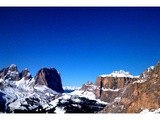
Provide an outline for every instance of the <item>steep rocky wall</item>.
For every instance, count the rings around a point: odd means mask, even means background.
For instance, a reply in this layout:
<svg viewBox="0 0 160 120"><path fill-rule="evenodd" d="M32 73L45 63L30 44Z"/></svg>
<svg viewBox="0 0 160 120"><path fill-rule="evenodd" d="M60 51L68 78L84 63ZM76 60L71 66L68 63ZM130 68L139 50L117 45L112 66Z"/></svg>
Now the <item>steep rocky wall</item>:
<svg viewBox="0 0 160 120"><path fill-rule="evenodd" d="M111 89L119 89L123 88L130 83L132 83L132 82L137 80L137 78L122 77L104 77L98 76L100 77L97 77L96 81L96 85L99 86L103 86L104 88Z"/></svg>
<svg viewBox="0 0 160 120"><path fill-rule="evenodd" d="M64 91L62 87L61 78L59 74L55 68L49 68L51 69L47 68L43 68L39 70L35 77L35 84L41 85L45 85L54 90L58 92L62 92L61 93Z"/></svg>
<svg viewBox="0 0 160 120"><path fill-rule="evenodd" d="M111 104L105 107L101 112L102 113L138 113L145 109L150 109L148 110L153 111L159 108L160 108L160 64L157 64L154 69L152 69L143 73L143 77L142 75L139 80L129 84L126 88L127 89L123 89L123 92L119 94L120 99L119 100L118 102L114 102Z"/></svg>

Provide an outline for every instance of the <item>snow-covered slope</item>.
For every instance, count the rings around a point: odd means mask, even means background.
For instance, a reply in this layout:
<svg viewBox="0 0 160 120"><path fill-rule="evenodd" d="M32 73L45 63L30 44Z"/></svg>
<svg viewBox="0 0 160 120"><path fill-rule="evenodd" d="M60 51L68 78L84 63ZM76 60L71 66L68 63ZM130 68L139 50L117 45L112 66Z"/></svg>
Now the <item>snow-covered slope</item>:
<svg viewBox="0 0 160 120"><path fill-rule="evenodd" d="M76 113L86 113L84 112L90 113L97 112L102 109L106 106L106 103L104 103L99 100L95 100L95 95L91 92L87 92L79 91L80 87L64 87L65 90L70 90L70 92L66 93L59 93L48 87L44 84L45 85L36 84L36 79L32 77L28 69L24 69L20 74L19 72L16 65L13 64L9 67L1 70L0 73L0 112L13 113L11 112L18 113ZM45 76L38 76L41 78L45 78ZM54 75L50 77L51 80ZM46 74L48 73L46 70Z"/></svg>
<svg viewBox="0 0 160 120"><path fill-rule="evenodd" d="M93 92L78 90L73 91L75 92L67 93L63 93L62 96L57 99L54 100L49 103L49 106L45 106L45 109L53 109L54 107L55 111L54 112L59 114L62 113L92 113L97 112L103 109L108 103L102 101L98 99L97 100Z"/></svg>
<svg viewBox="0 0 160 120"><path fill-rule="evenodd" d="M5 102L6 107L4 111L2 112L14 112L18 110L19 111L30 111L34 112L37 111L38 113L38 108L46 104L52 100L54 99L54 98L58 93L52 90L46 86L40 85L42 86L34 86L34 79L28 80L24 80L24 78L23 78L19 81L15 81L5 80L4 84L3 85L0 90L0 92L4 94L3 99L5 99L6 103Z"/></svg>

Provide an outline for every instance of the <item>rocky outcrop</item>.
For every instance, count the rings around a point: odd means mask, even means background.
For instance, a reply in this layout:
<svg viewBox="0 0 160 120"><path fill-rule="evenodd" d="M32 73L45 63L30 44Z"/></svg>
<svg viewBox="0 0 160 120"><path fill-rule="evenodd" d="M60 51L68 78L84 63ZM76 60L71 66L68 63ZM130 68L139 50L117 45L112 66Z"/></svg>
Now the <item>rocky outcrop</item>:
<svg viewBox="0 0 160 120"><path fill-rule="evenodd" d="M0 75L1 79L6 79L15 80L19 80L19 75L17 66L14 64L13 63L10 67L4 68L0 71Z"/></svg>
<svg viewBox="0 0 160 120"><path fill-rule="evenodd" d="M1 71L0 69L0 78L3 79L4 79L8 71L9 67L5 68L4 67Z"/></svg>
<svg viewBox="0 0 160 120"><path fill-rule="evenodd" d="M43 68L39 70L35 77L35 84L41 85L45 85L52 89L53 90L54 90L58 92L62 93L63 91L61 80L61 78L59 74L55 68L49 68L51 69L47 68Z"/></svg>
<svg viewBox="0 0 160 120"><path fill-rule="evenodd" d="M28 69L26 67L23 71L22 69L22 72L19 73L17 66L14 64L10 65L9 67L5 68L4 67L1 71L0 69L0 78L5 80L8 79L12 80L17 81L23 78L26 80L33 78L32 77Z"/></svg>
<svg viewBox="0 0 160 120"><path fill-rule="evenodd" d="M129 84L137 80L137 77L132 76L132 75L128 73L130 72L126 72L121 70L120 71L116 71L111 73L112 74L105 75L101 75L97 77L96 82L96 86L99 86L99 88L100 89L96 90L96 94L97 98L99 98L104 101L109 102L115 101L114 100L115 98L119 96L119 95L122 91L122 89L123 89Z"/></svg>
<svg viewBox="0 0 160 120"><path fill-rule="evenodd" d="M32 78L32 77L28 69L26 67L24 70L23 69L21 73L19 73L19 79L25 78L23 79L27 80Z"/></svg>
<svg viewBox="0 0 160 120"><path fill-rule="evenodd" d="M119 89L123 88L130 83L132 83L132 82L137 80L137 78L122 77L117 77L107 76L105 77L99 76L96 81L96 85L99 86L103 86L104 88L111 89Z"/></svg>
<svg viewBox="0 0 160 120"><path fill-rule="evenodd" d="M64 91L62 87L61 78L59 74L55 68L44 68L40 69L36 75L33 80L35 79L35 84L40 85L45 85L53 90L54 90L61 93ZM9 80L14 81L18 81L22 80L22 78L25 80L31 80L32 78L32 77L28 69L26 68L19 73L17 66L14 64L13 64L6 68L2 68L4 69L0 70L0 77L1 81L4 80L2 81Z"/></svg>
<svg viewBox="0 0 160 120"><path fill-rule="evenodd" d="M114 102L111 104L105 107L101 112L104 113L139 113L144 110L147 109L150 111L154 111L159 108L160 108L160 63L158 63L155 67L155 68L148 70L145 71L138 80L134 82L129 84L124 90L123 88L123 92L119 94L119 101Z"/></svg>

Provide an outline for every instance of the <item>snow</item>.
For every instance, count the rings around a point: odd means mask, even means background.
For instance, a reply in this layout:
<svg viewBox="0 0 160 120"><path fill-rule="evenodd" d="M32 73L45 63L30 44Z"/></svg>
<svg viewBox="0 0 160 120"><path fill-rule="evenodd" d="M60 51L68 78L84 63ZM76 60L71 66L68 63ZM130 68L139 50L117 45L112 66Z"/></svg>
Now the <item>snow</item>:
<svg viewBox="0 0 160 120"><path fill-rule="evenodd" d="M80 90L76 90L68 94L73 95L78 95L80 97L84 97L92 100L96 98L95 94L93 92Z"/></svg>
<svg viewBox="0 0 160 120"><path fill-rule="evenodd" d="M83 93L82 96L92 100L95 100L96 97L94 93L93 92L89 92L87 91Z"/></svg>
<svg viewBox="0 0 160 120"><path fill-rule="evenodd" d="M73 99L72 100L77 103L81 102L81 100L77 98Z"/></svg>
<svg viewBox="0 0 160 120"><path fill-rule="evenodd" d="M18 109L20 108L21 104L19 100L16 100L16 101L9 104L9 106L11 110Z"/></svg>
<svg viewBox="0 0 160 120"><path fill-rule="evenodd" d="M135 81L134 80L133 84L138 83L143 83L147 81L143 79Z"/></svg>
<svg viewBox="0 0 160 120"><path fill-rule="evenodd" d="M28 68L23 69L26 70L28 70Z"/></svg>
<svg viewBox="0 0 160 120"><path fill-rule="evenodd" d="M26 91L33 91L33 87L34 79L30 80L25 80L23 77L21 80L17 81L15 81L15 83L17 87Z"/></svg>
<svg viewBox="0 0 160 120"><path fill-rule="evenodd" d="M88 88L89 86L89 90L93 90L97 89L97 86L93 84L85 84Z"/></svg>
<svg viewBox="0 0 160 120"><path fill-rule="evenodd" d="M108 91L117 92L121 89L112 89L108 88L110 89L102 88L103 91Z"/></svg>
<svg viewBox="0 0 160 120"><path fill-rule="evenodd" d="M121 101L121 97L116 97L114 100L114 102L120 102Z"/></svg>
<svg viewBox="0 0 160 120"><path fill-rule="evenodd" d="M41 92L45 91L45 90L49 88L45 85L37 85L33 87L35 88L33 89L35 89Z"/></svg>
<svg viewBox="0 0 160 120"><path fill-rule="evenodd" d="M3 79L0 79L0 83L3 82Z"/></svg>
<svg viewBox="0 0 160 120"><path fill-rule="evenodd" d="M149 73L149 71L154 69L154 66L150 66L147 70Z"/></svg>
<svg viewBox="0 0 160 120"><path fill-rule="evenodd" d="M59 99L56 99L50 102L50 103L53 107L57 106L57 105L59 101Z"/></svg>
<svg viewBox="0 0 160 120"><path fill-rule="evenodd" d="M99 76L102 77L126 77L131 78L140 77L138 76L134 76L129 73L130 72L126 72L122 70L118 71L113 71L112 73L108 74L103 74Z"/></svg>
<svg viewBox="0 0 160 120"><path fill-rule="evenodd" d="M11 64L9 68L16 67L18 67L14 64Z"/></svg>
<svg viewBox="0 0 160 120"><path fill-rule="evenodd" d="M70 99L71 97L71 95L67 94L63 94L62 99Z"/></svg>
<svg viewBox="0 0 160 120"><path fill-rule="evenodd" d="M159 108L157 109L156 109L152 111L148 110L150 109L145 109L140 112L140 114L156 114L160 113L160 108Z"/></svg>
<svg viewBox="0 0 160 120"><path fill-rule="evenodd" d="M31 75L28 71L27 76L28 77Z"/></svg>
<svg viewBox="0 0 160 120"><path fill-rule="evenodd" d="M90 100L95 100L98 102L96 103L107 104L109 103L99 100L101 99L96 99L96 97L94 93L89 91L76 90L71 93L68 94L73 95L78 95L80 97L84 97L89 99ZM77 102L81 102L79 101L77 100Z"/></svg>
<svg viewBox="0 0 160 120"><path fill-rule="evenodd" d="M96 103L105 104L105 105L109 104L109 103L102 101L99 99L95 100L98 102Z"/></svg>
<svg viewBox="0 0 160 120"><path fill-rule="evenodd" d="M82 87L72 86L64 86L63 89L66 90L78 90Z"/></svg>
<svg viewBox="0 0 160 120"><path fill-rule="evenodd" d="M78 95L78 96L82 94L84 91L80 90L76 90L68 94L73 95Z"/></svg>
<svg viewBox="0 0 160 120"><path fill-rule="evenodd" d="M65 112L66 111L62 109L64 108L56 107L55 113L60 114L64 114Z"/></svg>
<svg viewBox="0 0 160 120"><path fill-rule="evenodd" d="M21 105L28 104L26 100L26 98L36 98L40 100L39 103L40 104L44 107L47 107L47 102L53 98L53 96L57 93L46 86L38 85L37 84L34 89L34 83L35 82L34 78L30 80L25 80L23 77L21 80L17 81L10 81L7 79L5 80L5 84L3 89L3 93L6 94L2 97L6 100L6 106L7 108L7 104L11 111L14 111L15 109L19 109L23 110L26 108ZM36 103L35 105L29 106L30 109L33 109L37 107Z"/></svg>
<svg viewBox="0 0 160 120"><path fill-rule="evenodd" d="M135 78L139 78L141 76L139 75L135 76L133 77Z"/></svg>

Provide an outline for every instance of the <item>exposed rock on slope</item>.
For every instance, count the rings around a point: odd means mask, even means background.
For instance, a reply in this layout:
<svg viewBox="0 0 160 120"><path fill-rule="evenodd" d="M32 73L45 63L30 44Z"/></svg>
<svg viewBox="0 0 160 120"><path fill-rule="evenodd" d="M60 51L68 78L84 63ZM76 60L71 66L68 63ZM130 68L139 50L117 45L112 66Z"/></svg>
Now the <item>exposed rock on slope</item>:
<svg viewBox="0 0 160 120"><path fill-rule="evenodd" d="M95 84L84 84L82 88L80 89L87 91L85 90L92 91L96 96L96 98L98 98L103 101L108 102L110 103L114 101L114 99L120 95L120 93L122 93L124 88L130 83L132 83L132 82L137 80L137 77L133 76L127 72L121 70L119 71L115 71L110 74L105 75L101 75L97 77L96 82Z"/></svg>
<svg viewBox="0 0 160 120"><path fill-rule="evenodd" d="M144 110L147 109L150 111L154 111L159 108L160 108L160 63L158 63L155 67L151 69L147 69L140 77L137 81L131 83L125 88L121 94L119 94L119 100L105 107L106 108L101 111L103 113L139 113Z"/></svg>
<svg viewBox="0 0 160 120"><path fill-rule="evenodd" d="M25 78L23 79L27 80L32 78L32 77L28 69L26 68L20 73L19 74L19 79Z"/></svg>
<svg viewBox="0 0 160 120"><path fill-rule="evenodd" d="M61 78L59 74L55 68L49 68L51 69L45 68L43 68L39 70L35 77L36 83L34 84L45 85L54 90L61 93L64 91L62 87Z"/></svg>
<svg viewBox="0 0 160 120"><path fill-rule="evenodd" d="M61 93L63 92L62 84L61 82L61 78L59 74L55 68L43 68L39 70L35 77L35 84L41 85L45 85L52 89L53 90L54 90ZM12 64L12 65L6 68L4 68L1 70L0 71L0 79L5 80L19 81L20 80L23 78L25 80L31 80L32 78L32 77L28 69L26 68L19 73L18 69L16 65Z"/></svg>
<svg viewBox="0 0 160 120"><path fill-rule="evenodd" d="M155 112L160 111L160 63L159 63L154 67L152 66L142 73L139 77L130 75L128 72L121 71L117 71L110 74L97 76L98 77L95 84L91 83L84 84L81 89L81 90L85 91L89 91L95 94L96 98L109 103L106 106L100 113L139 113L147 110L148 111Z"/></svg>
<svg viewBox="0 0 160 120"><path fill-rule="evenodd" d="M2 79L6 79L15 80L13 81L18 80L19 80L19 75L18 70L16 65L12 64L10 67L4 68L0 71L0 78Z"/></svg>
<svg viewBox="0 0 160 120"><path fill-rule="evenodd" d="M32 113L39 112L54 112L54 109L50 108L52 109L47 110L43 107L48 106L50 106L48 104L62 94L58 93L58 92L63 91L55 88L61 88L62 87L61 80L60 76L56 70L57 69L44 69L41 71L40 69L40 73L44 75L42 78L44 77L44 80L46 80L46 84L41 84L35 84L35 79L33 78L32 77L28 69L24 69L23 71L19 73L19 72L16 65L12 64L11 66L0 70L0 112L8 112L6 113L15 112L23 112L28 113L28 112ZM37 76L37 83L38 83L39 77L41 77L42 76ZM44 70L45 72L43 73L42 71Z"/></svg>

